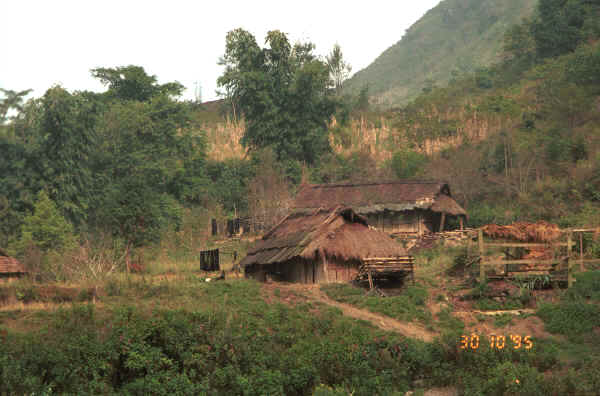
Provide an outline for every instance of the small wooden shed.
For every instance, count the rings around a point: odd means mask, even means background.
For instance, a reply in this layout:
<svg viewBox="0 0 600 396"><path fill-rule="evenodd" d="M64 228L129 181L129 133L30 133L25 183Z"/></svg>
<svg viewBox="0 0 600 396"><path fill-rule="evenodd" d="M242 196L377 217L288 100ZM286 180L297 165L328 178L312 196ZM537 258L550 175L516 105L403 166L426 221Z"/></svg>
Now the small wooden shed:
<svg viewBox="0 0 600 396"><path fill-rule="evenodd" d="M25 268L17 259L10 257L0 248L0 282L4 282L12 280L20 277L26 274L27 272Z"/></svg>
<svg viewBox="0 0 600 396"><path fill-rule="evenodd" d="M247 277L264 281L269 274L274 280L305 283L340 283L355 280L365 259L382 257L389 258L407 257L404 248L385 233L368 226L366 219L356 213L351 208L337 207L333 209L316 209L311 212L293 212L266 234L263 238L250 248L247 255L240 263Z"/></svg>
<svg viewBox="0 0 600 396"><path fill-rule="evenodd" d="M433 181L390 181L388 182L358 183L346 183L313 185L307 184L302 186L293 205L294 211L308 211L321 207L329 208L339 205L350 207L358 214L363 215L367 220L368 224L390 234L396 234L400 236L419 237L425 234L440 232L448 229L449 218L457 219L458 227L463 228L467 213L451 196L449 185L445 182Z"/></svg>

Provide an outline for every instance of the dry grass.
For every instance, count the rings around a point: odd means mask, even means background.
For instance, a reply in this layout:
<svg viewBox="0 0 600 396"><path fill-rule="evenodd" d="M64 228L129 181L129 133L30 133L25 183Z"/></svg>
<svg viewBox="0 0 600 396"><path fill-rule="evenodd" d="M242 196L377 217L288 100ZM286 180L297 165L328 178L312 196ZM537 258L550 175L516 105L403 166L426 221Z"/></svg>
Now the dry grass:
<svg viewBox="0 0 600 396"><path fill-rule="evenodd" d="M0 305L0 312L17 311L25 312L32 311L53 311L59 308L64 307L68 307L72 305L71 303L65 303L43 302L37 302L25 303L20 301L16 301L5 305Z"/></svg>

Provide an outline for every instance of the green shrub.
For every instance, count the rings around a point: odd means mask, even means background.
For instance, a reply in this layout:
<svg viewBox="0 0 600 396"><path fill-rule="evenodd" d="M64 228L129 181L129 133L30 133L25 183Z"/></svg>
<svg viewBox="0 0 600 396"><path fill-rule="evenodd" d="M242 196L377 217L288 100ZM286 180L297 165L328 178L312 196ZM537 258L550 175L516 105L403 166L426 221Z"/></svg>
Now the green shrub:
<svg viewBox="0 0 600 396"><path fill-rule="evenodd" d="M24 303L28 303L32 302L39 301L40 297L34 285L26 285L20 286L16 289L15 295L16 294L16 299Z"/></svg>
<svg viewBox="0 0 600 396"><path fill-rule="evenodd" d="M120 296L122 292L122 290L121 285L119 281L115 279L110 279L106 282L105 286L105 290L108 296Z"/></svg>
<svg viewBox="0 0 600 396"><path fill-rule="evenodd" d="M598 306L579 301L567 301L556 304L544 304L538 309L537 314L545 323L546 330L550 332L564 335L572 339L579 339L581 335L589 333L597 326L600 326L600 309Z"/></svg>
<svg viewBox="0 0 600 396"><path fill-rule="evenodd" d="M396 177L402 179L415 177L428 161L428 159L425 155L415 151L406 149L395 152L391 161L390 166Z"/></svg>
<svg viewBox="0 0 600 396"><path fill-rule="evenodd" d="M494 326L499 328L500 327L504 327L510 324L512 324L513 316L514 315L508 314L501 314L503 315L499 315L494 318Z"/></svg>
<svg viewBox="0 0 600 396"><path fill-rule="evenodd" d="M482 298L484 299L477 300L474 305L476 309L483 310L493 310L491 311L500 310L506 310L519 309L523 308L523 304L521 302L518 298L508 298L504 301L500 302L487 298Z"/></svg>
<svg viewBox="0 0 600 396"><path fill-rule="evenodd" d="M576 281L573 286L569 289L567 294L569 298L573 299L584 298L589 298L593 300L600 300L600 271L589 271L575 274Z"/></svg>
<svg viewBox="0 0 600 396"><path fill-rule="evenodd" d="M367 296L364 289L345 284L332 284L322 286L322 290L331 298L337 301L351 304L370 311L386 315L397 319L406 321L419 320L425 323L429 323L432 319L431 314L425 307L425 303L428 296L427 290L421 287L413 286L407 287L404 291L402 295L389 297Z"/></svg>
<svg viewBox="0 0 600 396"><path fill-rule="evenodd" d="M25 218L21 231L21 238L19 242L20 251L23 252L31 246L34 246L44 252L52 251L61 252L74 247L76 244L73 227L61 214L56 205L48 196L46 192L42 190L38 194L34 207L34 213Z"/></svg>

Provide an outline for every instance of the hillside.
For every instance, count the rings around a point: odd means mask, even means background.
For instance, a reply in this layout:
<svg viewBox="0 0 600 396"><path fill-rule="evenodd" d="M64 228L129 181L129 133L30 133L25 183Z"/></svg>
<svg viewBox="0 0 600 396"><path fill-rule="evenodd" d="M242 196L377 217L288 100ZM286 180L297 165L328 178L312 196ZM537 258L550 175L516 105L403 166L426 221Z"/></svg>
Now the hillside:
<svg viewBox="0 0 600 396"><path fill-rule="evenodd" d="M535 6L536 0L508 0L504 1L484 0L444 0L411 27L401 39L377 58L371 65L355 74L346 84L347 91L355 93L367 84L373 101L386 107L405 104L420 94L423 88L432 84L443 86L454 76L463 75L479 67L489 65L499 59L503 34L509 26L516 24L524 17L530 16Z"/></svg>

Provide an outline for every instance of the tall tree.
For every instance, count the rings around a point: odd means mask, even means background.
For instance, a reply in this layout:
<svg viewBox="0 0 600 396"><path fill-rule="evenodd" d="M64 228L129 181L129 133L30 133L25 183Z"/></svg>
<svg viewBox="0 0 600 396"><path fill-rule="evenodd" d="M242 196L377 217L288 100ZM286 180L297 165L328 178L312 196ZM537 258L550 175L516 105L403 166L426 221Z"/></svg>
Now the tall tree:
<svg viewBox="0 0 600 396"><path fill-rule="evenodd" d="M22 91L16 91L4 89L0 88L0 126L7 120L7 114L10 109L13 109L17 111L23 111L23 101L25 97L31 92L31 89Z"/></svg>
<svg viewBox="0 0 600 396"><path fill-rule="evenodd" d="M86 219L93 177L90 167L90 153L94 150L96 142L94 127L97 110L94 102L90 102L81 94L71 94L63 88L57 86L48 90L42 99L42 111L40 123L40 138L39 156L41 167L41 173L48 182L49 196L57 203L69 220L76 224L80 224Z"/></svg>
<svg viewBox="0 0 600 396"><path fill-rule="evenodd" d="M242 140L243 145L252 149L272 147L279 160L314 163L320 155L330 150L327 133L327 124L335 110L335 102L328 91L329 73L327 65L312 54L314 46L309 43L291 46L285 34L278 31L271 31L267 35L265 48L259 47L253 35L241 29L237 29L228 33L225 53L220 63L225 66L225 71L218 81L218 85L230 93L231 98L239 107L245 118L247 128Z"/></svg>
<svg viewBox="0 0 600 396"><path fill-rule="evenodd" d="M329 55L327 55L326 59L333 86L338 96L341 92L342 86L344 81L348 78L352 70L352 66L344 60L342 51L340 46L337 42L333 48Z"/></svg>
<svg viewBox="0 0 600 396"><path fill-rule="evenodd" d="M157 83L157 77L153 75L149 75L145 72L144 68L139 66L130 65L126 66L113 68L96 68L91 71L93 76L98 79L109 88L107 95L112 98L123 100L148 101L153 97L163 94L176 97L180 96L184 88L179 82L172 82L161 85Z"/></svg>

